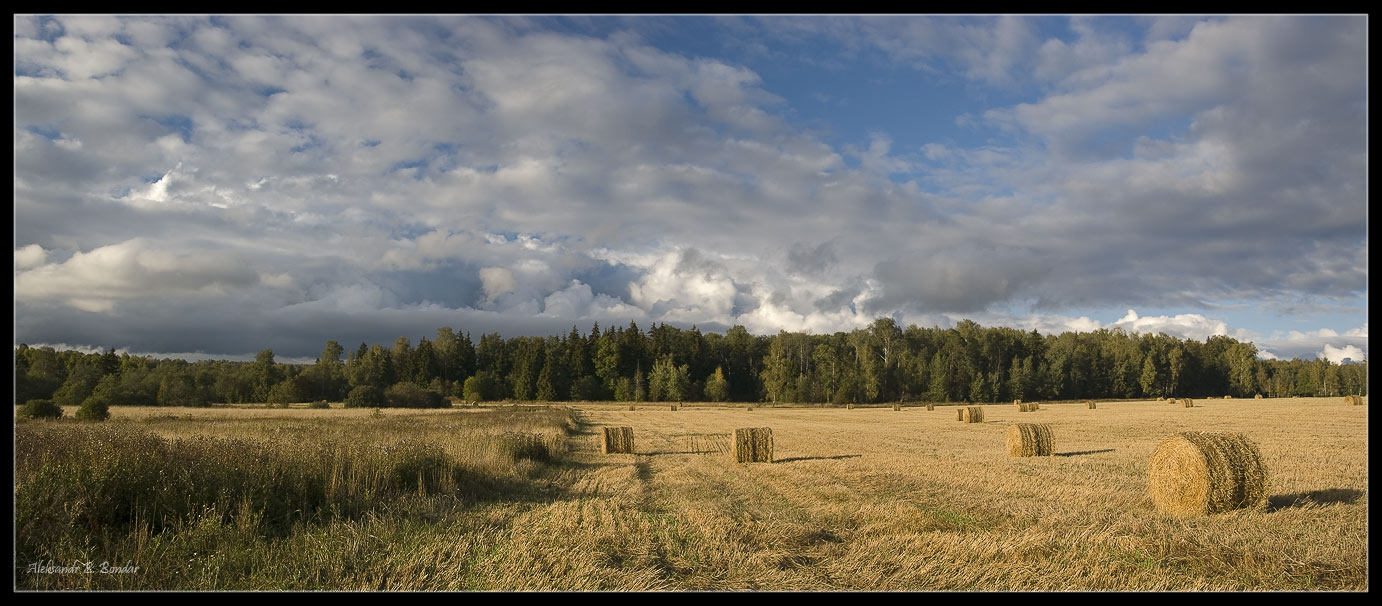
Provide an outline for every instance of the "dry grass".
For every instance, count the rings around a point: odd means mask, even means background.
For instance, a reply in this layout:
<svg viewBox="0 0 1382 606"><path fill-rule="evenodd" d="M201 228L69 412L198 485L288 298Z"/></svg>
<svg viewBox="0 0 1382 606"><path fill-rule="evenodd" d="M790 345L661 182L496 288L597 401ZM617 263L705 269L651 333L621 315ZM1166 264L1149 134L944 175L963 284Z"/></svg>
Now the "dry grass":
<svg viewBox="0 0 1382 606"><path fill-rule="evenodd" d="M61 552L60 558L122 561L134 554L150 554L141 571L159 568L164 582L141 575L28 575L18 568L15 586L78 589L165 589L663 591L1368 591L1368 410L1339 405L1339 398L1274 398L1270 406L1244 398L1173 416L1151 401L1121 401L1101 415L1084 415L1077 406L1050 406L1041 417L1063 440L1051 457L1011 458L1002 451L1009 425L1023 417L1006 406L989 406L990 423L960 426L917 410L770 408L750 413L741 405L706 405L628 412L619 402L580 405L581 428L571 438L569 461L537 476L545 493L444 509L421 501L362 520L311 527L275 540L225 527L218 535L191 528L186 536L145 536L143 552L95 537L84 551ZM1166 436L1193 430L1247 435L1272 473L1266 507L1187 517L1159 512L1148 494L1149 457ZM434 440L449 452L460 452L469 438L441 428L464 418L457 411L368 418L371 411L116 409L115 419L178 435L210 435L290 440L311 432L356 430ZM771 424L776 434L773 465L725 465L733 429ZM600 455L601 426L635 426L641 452L621 458Z"/></svg>
<svg viewBox="0 0 1382 606"><path fill-rule="evenodd" d="M1235 433L1182 432L1163 441L1152 454L1149 464L1149 488L1152 500L1160 510L1178 515L1212 514L1237 509L1263 506L1266 500L1267 473L1257 446L1244 435Z"/></svg>

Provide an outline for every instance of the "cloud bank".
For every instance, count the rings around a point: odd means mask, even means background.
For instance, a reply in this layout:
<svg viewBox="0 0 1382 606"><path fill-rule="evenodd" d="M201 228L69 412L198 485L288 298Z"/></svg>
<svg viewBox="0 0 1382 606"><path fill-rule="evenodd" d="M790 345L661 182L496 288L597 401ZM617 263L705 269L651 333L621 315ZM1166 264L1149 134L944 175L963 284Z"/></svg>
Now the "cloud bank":
<svg viewBox="0 0 1382 606"><path fill-rule="evenodd" d="M659 41L654 20L626 19L598 34L574 32L541 20L461 17L132 17L16 15L15 23L15 341L240 356L269 346L288 356L312 356L325 340L380 342L429 335L442 326L508 335L561 333L575 326L663 322L718 331L739 323L756 332L851 330L884 315L928 326L966 317L1035 327L1114 326L1201 339L1211 334L1272 334L1268 327L1230 327L1210 311L1218 301L1253 301L1266 308L1329 306L1366 323L1366 18L1245 17L1189 20L974 18L723 19L705 34L735 52L694 51ZM909 79L964 83L975 108L945 121L966 123L976 138L917 141L904 131L871 131L842 142L796 119L803 102L792 84L766 80L752 54L796 56L805 67L881 56ZM1363 336L1280 338L1328 358L1367 352ZM1184 309L1168 317L1113 317L1132 307ZM1075 309L1105 308L1101 319L1068 319ZM763 39L757 51L730 40Z"/></svg>

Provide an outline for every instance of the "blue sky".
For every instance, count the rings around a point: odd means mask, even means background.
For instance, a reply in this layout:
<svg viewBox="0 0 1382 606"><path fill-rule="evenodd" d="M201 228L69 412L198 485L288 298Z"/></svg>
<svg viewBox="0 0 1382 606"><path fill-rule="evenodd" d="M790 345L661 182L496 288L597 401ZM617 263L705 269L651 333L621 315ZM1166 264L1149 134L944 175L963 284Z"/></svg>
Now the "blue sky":
<svg viewBox="0 0 1382 606"><path fill-rule="evenodd" d="M757 333L849 331L883 315L924 326L949 326L962 319L1047 332L1117 328L1197 339L1220 333L1256 343L1263 357L1363 357L1367 350L1367 16L621 16L15 16L15 342L239 360L269 346L283 359L312 359L326 340L379 343L433 335L438 327L509 336L560 333L594 324L663 323L720 331L738 323Z"/></svg>

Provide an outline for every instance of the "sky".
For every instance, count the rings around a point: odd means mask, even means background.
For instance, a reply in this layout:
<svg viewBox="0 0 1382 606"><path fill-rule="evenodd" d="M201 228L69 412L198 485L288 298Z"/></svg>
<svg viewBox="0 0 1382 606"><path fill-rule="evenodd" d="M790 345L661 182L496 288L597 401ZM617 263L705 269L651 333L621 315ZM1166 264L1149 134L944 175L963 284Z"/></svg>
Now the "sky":
<svg viewBox="0 0 1382 606"><path fill-rule="evenodd" d="M14 15L14 343L197 359L247 359L268 347L279 361L311 361L331 339L348 346L430 338L444 325L472 334L544 335L637 322L721 332L739 324L756 334L845 332L890 316L901 324L947 328L962 320L1052 334L1106 328L1200 340L1220 334L1255 343L1262 359L1363 359L1367 352L1367 16L558 16L194 16Z"/></svg>

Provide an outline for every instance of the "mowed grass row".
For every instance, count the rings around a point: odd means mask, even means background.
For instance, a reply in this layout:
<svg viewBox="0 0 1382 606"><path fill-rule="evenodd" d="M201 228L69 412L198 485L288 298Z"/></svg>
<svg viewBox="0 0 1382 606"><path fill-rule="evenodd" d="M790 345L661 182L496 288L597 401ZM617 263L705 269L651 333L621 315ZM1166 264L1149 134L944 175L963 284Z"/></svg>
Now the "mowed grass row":
<svg viewBox="0 0 1382 606"><path fill-rule="evenodd" d="M1010 405L985 406L984 423L957 423L952 407L827 409L666 407L586 406L575 413L580 425L533 425L535 417L508 412L509 420L486 426L472 410L370 416L269 418L242 411L193 419L165 414L128 415L129 423L175 441L207 436L275 444L341 440L380 444L413 440L436 445L449 461L501 479L487 493L465 496L464 477L453 490L404 490L360 512L296 522L278 533L223 517L195 516L161 530L115 532L95 543L37 541L69 558L134 560L147 571L140 575L26 575L20 558L19 587L177 588L605 590L1160 590L1367 590L1366 407L1348 407L1339 399L1211 401L1189 409L1153 402L1043 404L1038 411L1022 413ZM1187 430L1243 433L1259 445L1270 479L1267 508L1185 519L1156 512L1147 493L1147 460L1162 438ZM564 448L549 462L479 455L466 437L516 431L509 423L564 436ZM774 463L737 465L726 453L693 454L697 447L744 426L773 428ZM1005 453L1007 429L1015 422L1039 422L1052 427L1055 457L1012 458ZM602 426L634 427L636 454L601 455Z"/></svg>

